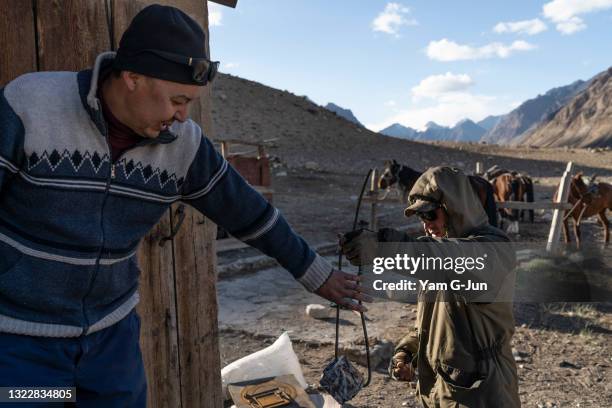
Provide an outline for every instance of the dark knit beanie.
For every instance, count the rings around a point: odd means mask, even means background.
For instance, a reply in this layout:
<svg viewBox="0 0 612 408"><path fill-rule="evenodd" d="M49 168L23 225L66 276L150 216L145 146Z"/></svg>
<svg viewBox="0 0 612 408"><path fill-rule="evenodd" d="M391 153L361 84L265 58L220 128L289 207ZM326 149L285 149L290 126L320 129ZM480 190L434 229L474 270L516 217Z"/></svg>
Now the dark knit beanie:
<svg viewBox="0 0 612 408"><path fill-rule="evenodd" d="M147 7L140 11L133 19L121 39L113 65L114 69L131 71L156 78L187 84L204 85L193 79L192 67L170 61L150 52L143 52L143 50L151 49L186 57L199 58L208 58L205 49L206 38L204 32L198 23L186 14L177 8L155 4Z"/></svg>

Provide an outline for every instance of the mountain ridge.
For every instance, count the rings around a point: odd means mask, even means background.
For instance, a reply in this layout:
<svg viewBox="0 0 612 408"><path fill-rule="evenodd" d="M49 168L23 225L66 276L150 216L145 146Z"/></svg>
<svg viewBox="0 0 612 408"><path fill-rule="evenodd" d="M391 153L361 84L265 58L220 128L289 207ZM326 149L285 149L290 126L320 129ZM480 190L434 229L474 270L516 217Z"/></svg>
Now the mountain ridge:
<svg viewBox="0 0 612 408"><path fill-rule="evenodd" d="M590 80L587 87L556 111L550 114L547 119L525 133L515 144L521 143L541 147L612 147L612 66Z"/></svg>

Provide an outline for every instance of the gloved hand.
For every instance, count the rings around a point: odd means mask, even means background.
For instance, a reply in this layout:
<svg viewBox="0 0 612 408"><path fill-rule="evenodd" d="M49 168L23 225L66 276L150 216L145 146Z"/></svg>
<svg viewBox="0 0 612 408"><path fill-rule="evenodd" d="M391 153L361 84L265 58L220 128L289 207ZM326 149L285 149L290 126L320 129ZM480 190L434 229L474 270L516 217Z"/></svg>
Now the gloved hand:
<svg viewBox="0 0 612 408"><path fill-rule="evenodd" d="M339 242L342 252L353 265L364 265L371 264L374 257L375 257L378 247L378 234L373 231L363 229L359 229L340 235L340 242Z"/></svg>
<svg viewBox="0 0 612 408"><path fill-rule="evenodd" d="M415 371L413 366L411 362L412 358L412 354L405 351L400 350L395 353L390 362L389 369L388 368L389 374L394 380L401 381L413 381L415 377Z"/></svg>

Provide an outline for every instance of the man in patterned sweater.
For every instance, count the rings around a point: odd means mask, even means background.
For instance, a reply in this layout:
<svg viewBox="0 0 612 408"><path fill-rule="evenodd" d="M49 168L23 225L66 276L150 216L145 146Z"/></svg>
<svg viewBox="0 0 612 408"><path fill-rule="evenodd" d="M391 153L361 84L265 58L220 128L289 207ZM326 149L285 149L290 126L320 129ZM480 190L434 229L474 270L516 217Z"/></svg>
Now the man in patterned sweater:
<svg viewBox="0 0 612 408"><path fill-rule="evenodd" d="M175 201L188 203L238 238L278 260L307 290L357 311L363 308L349 299L366 300L355 277L335 270L292 230L278 210L268 203L220 156L198 126L186 116L190 102L198 98L202 86L213 80L218 64L210 61L205 53L205 34L195 21L176 8L155 5L147 7L135 17L122 38L118 51L99 54L92 69L79 72L42 72L23 75L0 89L0 386L11 387L37 386L75 387L79 407L144 407L146 403L146 381L138 342L140 322L134 308L138 302L138 267L135 255L138 243Z"/></svg>

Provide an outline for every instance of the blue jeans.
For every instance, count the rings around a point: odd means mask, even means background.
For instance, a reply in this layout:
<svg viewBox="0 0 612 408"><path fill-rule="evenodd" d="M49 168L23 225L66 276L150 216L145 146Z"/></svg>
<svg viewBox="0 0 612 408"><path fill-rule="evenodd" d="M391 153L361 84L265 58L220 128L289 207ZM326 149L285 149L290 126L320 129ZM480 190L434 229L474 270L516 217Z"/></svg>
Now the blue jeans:
<svg viewBox="0 0 612 408"><path fill-rule="evenodd" d="M124 318L112 326L82 337L72 338L61 338L39 337L0 333L0 387L76 387L76 403L0 403L0 408L10 407L21 408L73 407L84 408L105 408L124 407L145 408L147 389L144 368L139 344L140 318L134 309Z"/></svg>

